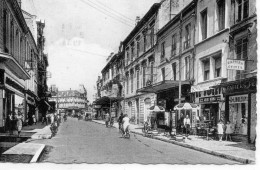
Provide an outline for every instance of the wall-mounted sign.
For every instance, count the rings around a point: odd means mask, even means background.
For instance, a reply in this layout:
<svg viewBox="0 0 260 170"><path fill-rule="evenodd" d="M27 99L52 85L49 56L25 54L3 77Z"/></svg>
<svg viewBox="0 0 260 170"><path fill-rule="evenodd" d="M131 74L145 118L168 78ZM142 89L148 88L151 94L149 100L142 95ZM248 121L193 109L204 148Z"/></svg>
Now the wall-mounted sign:
<svg viewBox="0 0 260 170"><path fill-rule="evenodd" d="M227 69L232 70L245 70L245 61L243 60L237 60L231 59L227 59Z"/></svg>
<svg viewBox="0 0 260 170"><path fill-rule="evenodd" d="M199 98L199 103L206 103L217 102L221 100L221 96L214 96L210 97L205 97Z"/></svg>
<svg viewBox="0 0 260 170"><path fill-rule="evenodd" d="M248 95L240 95L238 96L230 96L229 98L229 102L230 104L237 103L244 103L248 102Z"/></svg>
<svg viewBox="0 0 260 170"><path fill-rule="evenodd" d="M236 81L236 82L226 86L226 87L223 88L223 93L226 94L232 95L233 94L237 92L241 93L242 92L248 93L250 91L256 91L257 80L256 77L251 77L253 78L250 78L242 80Z"/></svg>

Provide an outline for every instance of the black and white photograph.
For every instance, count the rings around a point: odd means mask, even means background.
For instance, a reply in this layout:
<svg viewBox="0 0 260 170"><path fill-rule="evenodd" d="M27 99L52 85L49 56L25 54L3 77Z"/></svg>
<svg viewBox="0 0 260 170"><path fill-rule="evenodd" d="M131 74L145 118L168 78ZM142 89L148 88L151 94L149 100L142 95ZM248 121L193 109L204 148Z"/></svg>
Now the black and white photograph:
<svg viewBox="0 0 260 170"><path fill-rule="evenodd" d="M252 168L257 166L257 134L259 130L257 126L257 98L257 16L258 4L257 0L0 0L0 169L18 168L49 169L53 166L57 169L72 169L74 165L82 169L116 169L142 169L150 166L158 170L162 164L172 169L179 167L200 169L197 165L207 168Z"/></svg>

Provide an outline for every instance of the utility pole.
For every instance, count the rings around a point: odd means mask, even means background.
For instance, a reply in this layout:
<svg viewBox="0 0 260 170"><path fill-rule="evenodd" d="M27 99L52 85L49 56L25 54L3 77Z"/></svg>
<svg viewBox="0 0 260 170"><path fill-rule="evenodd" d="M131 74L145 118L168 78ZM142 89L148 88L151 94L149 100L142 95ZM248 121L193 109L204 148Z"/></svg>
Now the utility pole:
<svg viewBox="0 0 260 170"><path fill-rule="evenodd" d="M181 69L182 65L181 67L182 61L181 62L182 58L182 13L181 11L180 18L180 49L179 54L180 52L179 57L180 55L179 60L179 101L178 99L180 105L181 101Z"/></svg>

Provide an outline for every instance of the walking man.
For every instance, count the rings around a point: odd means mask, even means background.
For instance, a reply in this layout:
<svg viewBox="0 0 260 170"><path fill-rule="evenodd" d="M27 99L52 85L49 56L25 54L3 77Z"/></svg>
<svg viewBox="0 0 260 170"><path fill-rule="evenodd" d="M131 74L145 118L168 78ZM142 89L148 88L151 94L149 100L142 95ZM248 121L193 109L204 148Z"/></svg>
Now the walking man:
<svg viewBox="0 0 260 170"><path fill-rule="evenodd" d="M187 137L189 135L190 131L190 119L188 114L187 114L185 119L184 117L184 124L186 135Z"/></svg>

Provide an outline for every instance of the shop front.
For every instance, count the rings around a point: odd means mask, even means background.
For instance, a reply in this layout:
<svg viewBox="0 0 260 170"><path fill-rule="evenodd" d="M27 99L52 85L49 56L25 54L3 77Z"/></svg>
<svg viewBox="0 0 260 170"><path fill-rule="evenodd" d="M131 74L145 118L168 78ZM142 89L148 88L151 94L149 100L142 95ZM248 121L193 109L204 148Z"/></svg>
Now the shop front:
<svg viewBox="0 0 260 170"><path fill-rule="evenodd" d="M223 83L220 85L223 89L223 91L226 100L225 115L226 120L229 120L233 128L233 136L234 140L242 141L243 142L254 143L256 138L256 123L257 119L256 110L256 91L257 77L248 78L241 80Z"/></svg>
<svg viewBox="0 0 260 170"><path fill-rule="evenodd" d="M161 82L160 82L149 87L143 88L145 89L140 89L139 92L147 93L152 92L156 94L157 98L155 105L157 105L162 108L166 110L158 112L153 116L156 121L156 125L154 126L160 128L165 129L176 129L178 125L178 121L181 117L181 115L179 111L175 111L174 108L179 102L179 81L166 80ZM189 102L190 100L190 93L189 95L190 89L190 81L181 81L181 102Z"/></svg>
<svg viewBox="0 0 260 170"><path fill-rule="evenodd" d="M27 93L26 92L25 98L26 96L26 103L25 101L26 110L25 108L26 113L24 114L25 120L28 120L28 125L32 125L33 123L33 114L38 120L38 115L36 113L36 102L34 98L35 97L33 97Z"/></svg>

